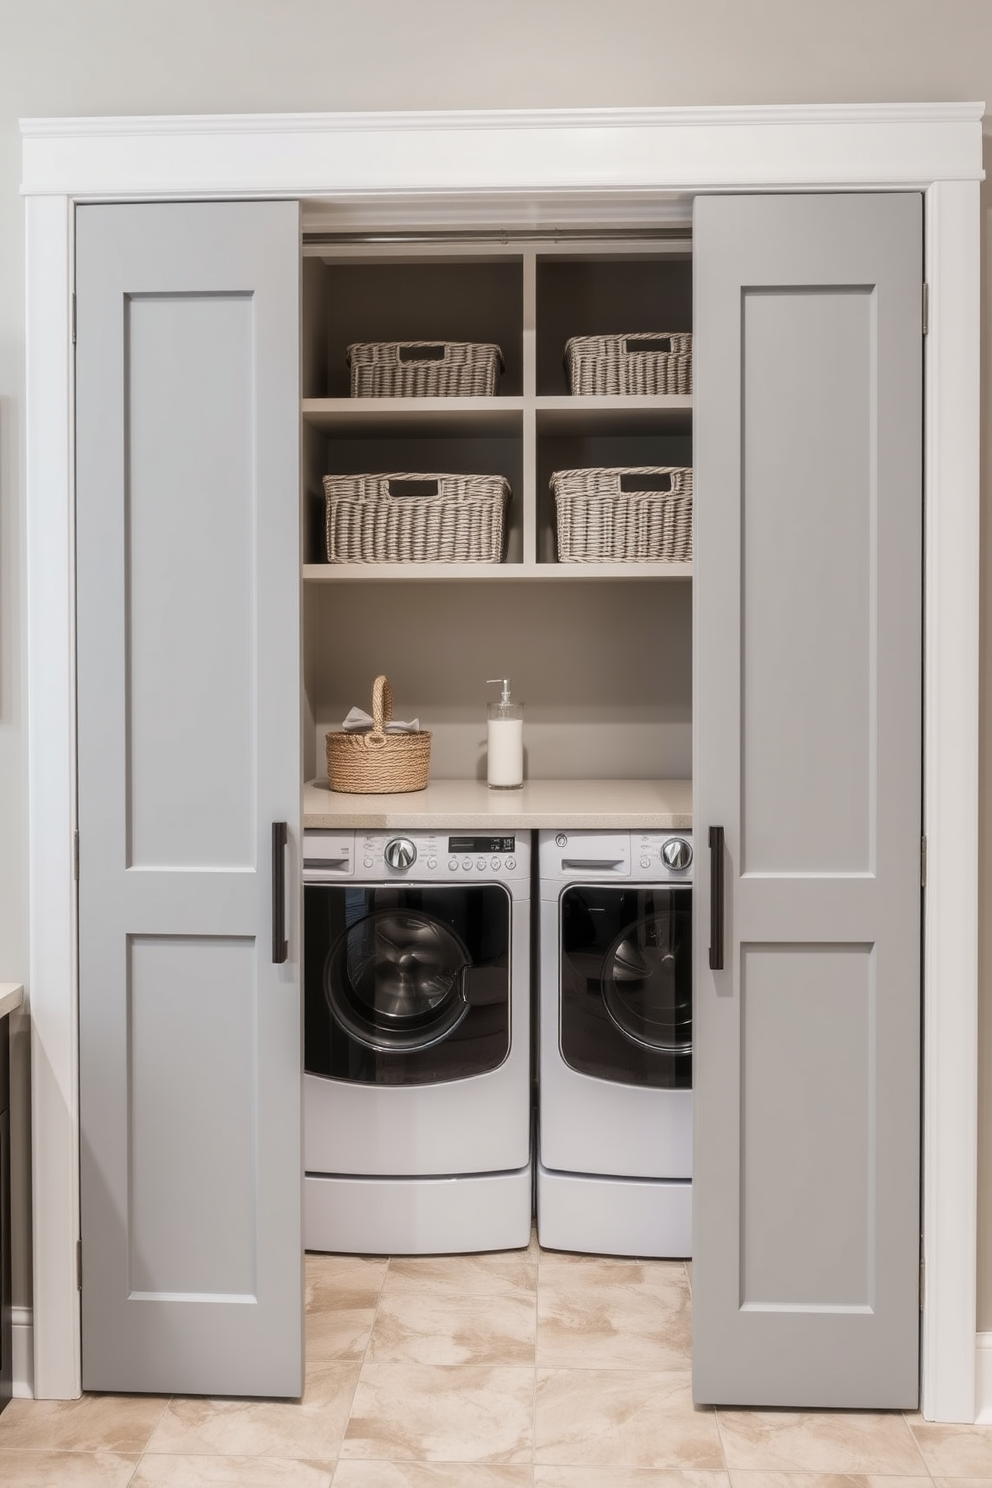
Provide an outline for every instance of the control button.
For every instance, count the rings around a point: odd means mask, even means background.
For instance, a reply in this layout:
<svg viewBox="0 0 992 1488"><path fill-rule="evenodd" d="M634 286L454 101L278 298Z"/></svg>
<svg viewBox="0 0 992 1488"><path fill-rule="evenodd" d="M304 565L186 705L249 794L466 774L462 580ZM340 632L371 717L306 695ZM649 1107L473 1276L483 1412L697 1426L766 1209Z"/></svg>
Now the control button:
<svg viewBox="0 0 992 1488"><path fill-rule="evenodd" d="M476 861L476 866L479 871L484 871L486 864L485 859L480 857Z"/></svg>
<svg viewBox="0 0 992 1488"><path fill-rule="evenodd" d="M374 864L372 857L366 857L364 860L364 866L367 870L373 868Z"/></svg>
<svg viewBox="0 0 992 1488"><path fill-rule="evenodd" d="M458 860L455 858L451 858L448 863L448 867L449 871L453 871L457 870L458 866Z"/></svg>
<svg viewBox="0 0 992 1488"><path fill-rule="evenodd" d="M511 856L506 859L506 865L509 870L513 870L516 866L516 862L515 857Z"/></svg>
<svg viewBox="0 0 992 1488"><path fill-rule="evenodd" d="M650 867L650 860L646 857L642 857L640 860L640 867L645 870Z"/></svg>
<svg viewBox="0 0 992 1488"><path fill-rule="evenodd" d="M555 842L558 847L566 847L568 839L566 834L562 833L558 833L555 838Z"/></svg>
<svg viewBox="0 0 992 1488"><path fill-rule="evenodd" d="M462 861L462 867L464 871L470 871L472 867L472 863L470 859L467 858Z"/></svg>
<svg viewBox="0 0 992 1488"><path fill-rule="evenodd" d="M490 862L490 866L493 871L498 871L501 865L500 859L496 857L493 857Z"/></svg>
<svg viewBox="0 0 992 1488"><path fill-rule="evenodd" d="M430 857L427 861L427 866L430 871L436 869L437 865L436 859L434 857Z"/></svg>

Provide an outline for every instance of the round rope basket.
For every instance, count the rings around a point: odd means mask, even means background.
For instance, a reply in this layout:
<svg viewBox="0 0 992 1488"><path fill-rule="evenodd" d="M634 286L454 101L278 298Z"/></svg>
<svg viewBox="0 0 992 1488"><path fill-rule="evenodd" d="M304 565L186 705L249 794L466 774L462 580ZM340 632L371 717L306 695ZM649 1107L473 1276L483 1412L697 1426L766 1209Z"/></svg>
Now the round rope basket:
<svg viewBox="0 0 992 1488"><path fill-rule="evenodd" d="M326 736L327 771L331 789L342 793L377 794L410 792L426 789L430 760L431 732L391 733L385 732L392 715L392 698L390 685L386 676L378 676L373 684L372 703L373 728L365 733L329 732Z"/></svg>

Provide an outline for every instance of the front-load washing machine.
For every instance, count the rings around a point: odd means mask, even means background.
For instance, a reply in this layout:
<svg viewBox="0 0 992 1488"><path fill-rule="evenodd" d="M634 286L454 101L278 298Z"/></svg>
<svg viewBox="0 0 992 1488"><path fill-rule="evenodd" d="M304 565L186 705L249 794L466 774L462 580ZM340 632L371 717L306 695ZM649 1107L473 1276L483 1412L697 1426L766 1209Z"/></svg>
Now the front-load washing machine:
<svg viewBox="0 0 992 1488"><path fill-rule="evenodd" d="M549 1248L604 1254L683 1257L691 1255L692 1043L692 846L689 832L571 830L556 832L539 832L540 921L539 1158L537 1173L537 1224L540 1243Z"/></svg>
<svg viewBox="0 0 992 1488"><path fill-rule="evenodd" d="M530 1024L530 833L308 830L304 834L304 1245L312 1250L397 1254L466 1252L527 1246L531 1235L532 1203Z"/></svg>

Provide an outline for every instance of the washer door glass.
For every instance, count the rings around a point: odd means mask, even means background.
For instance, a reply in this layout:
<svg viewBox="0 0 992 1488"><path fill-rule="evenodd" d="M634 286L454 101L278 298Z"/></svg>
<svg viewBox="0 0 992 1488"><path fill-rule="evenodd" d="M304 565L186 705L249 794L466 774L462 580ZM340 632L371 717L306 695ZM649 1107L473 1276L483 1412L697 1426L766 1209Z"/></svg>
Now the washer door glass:
<svg viewBox="0 0 992 1488"><path fill-rule="evenodd" d="M678 975L681 931L679 911L652 914L627 926L615 939L607 954L602 977L602 991L607 1012L618 1030L638 1045L669 1054L690 1055L692 1044L692 1012L690 987L685 979Z"/></svg>
<svg viewBox="0 0 992 1488"><path fill-rule="evenodd" d="M325 964L324 991L331 1014L344 1031L365 1047L375 1050L414 1050L427 1048L448 1036L466 1016L465 979L470 962L468 950L453 929L428 913L401 908L376 911L349 925L331 949Z"/></svg>
<svg viewBox="0 0 992 1488"><path fill-rule="evenodd" d="M563 1062L580 1073L605 1081L636 1086L670 1089L691 1089L692 1043L692 966L691 945L692 891L690 886L570 885L561 893L560 905L559 1039Z"/></svg>

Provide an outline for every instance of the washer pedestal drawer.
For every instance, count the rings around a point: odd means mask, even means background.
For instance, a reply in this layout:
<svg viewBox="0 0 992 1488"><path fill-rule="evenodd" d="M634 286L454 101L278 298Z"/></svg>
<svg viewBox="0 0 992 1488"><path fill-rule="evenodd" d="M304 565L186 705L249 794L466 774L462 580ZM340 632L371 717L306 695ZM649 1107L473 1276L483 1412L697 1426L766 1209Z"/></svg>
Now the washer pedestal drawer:
<svg viewBox="0 0 992 1488"><path fill-rule="evenodd" d="M627 1179L550 1171L539 1163L537 1173L537 1216L539 1244L545 1248L593 1254L679 1258L692 1256L692 1211L691 1182L648 1179Z"/></svg>
<svg viewBox="0 0 992 1488"><path fill-rule="evenodd" d="M514 1171L452 1177L378 1178L307 1174L304 1180L304 1246L307 1250L367 1254L453 1254L527 1247L531 1239L533 1184L532 1163Z"/></svg>

